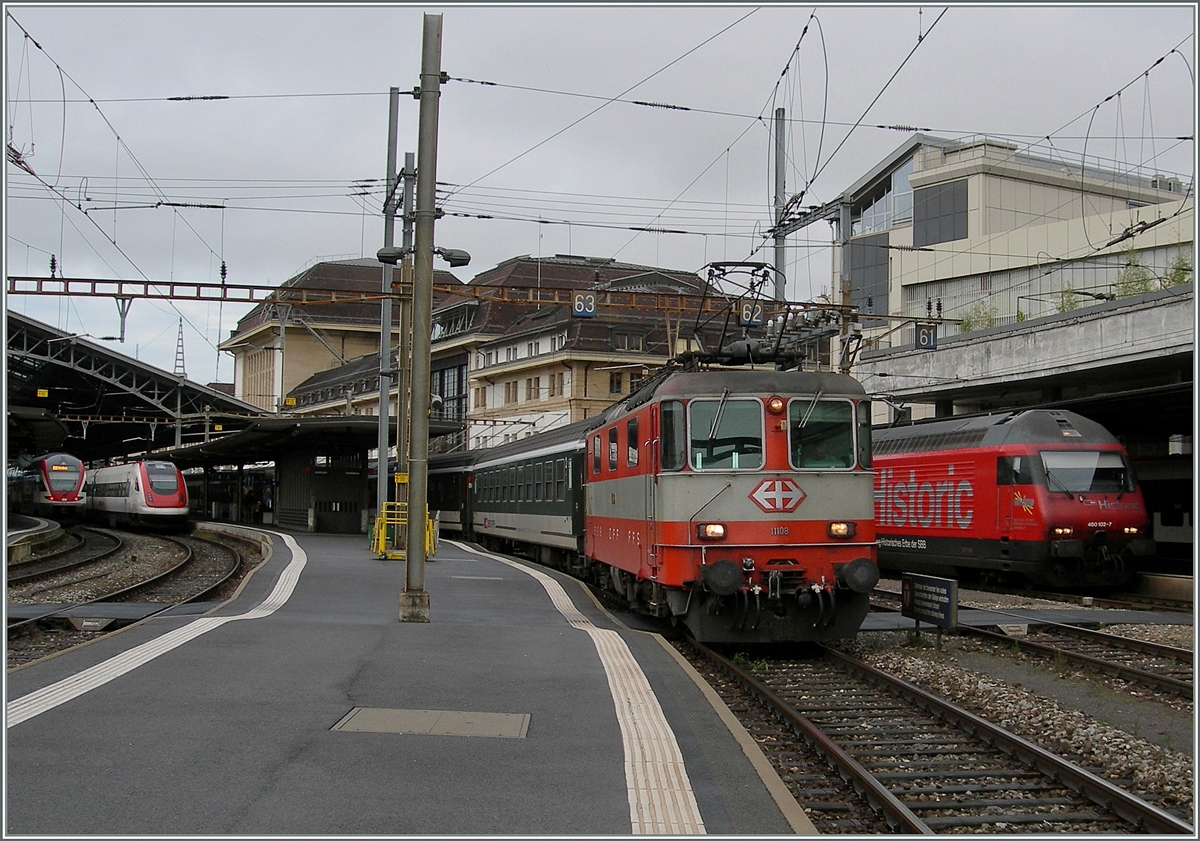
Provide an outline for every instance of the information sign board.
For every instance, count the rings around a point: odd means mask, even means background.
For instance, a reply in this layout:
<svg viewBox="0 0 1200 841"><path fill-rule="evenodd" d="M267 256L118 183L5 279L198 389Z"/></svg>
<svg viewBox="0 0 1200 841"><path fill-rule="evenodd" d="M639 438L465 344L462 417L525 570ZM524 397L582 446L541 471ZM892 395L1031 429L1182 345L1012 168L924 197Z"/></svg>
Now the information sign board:
<svg viewBox="0 0 1200 841"><path fill-rule="evenodd" d="M958 582L953 579L907 574L901 577L901 612L904 617L926 622L941 628L953 628L957 626L958 601Z"/></svg>

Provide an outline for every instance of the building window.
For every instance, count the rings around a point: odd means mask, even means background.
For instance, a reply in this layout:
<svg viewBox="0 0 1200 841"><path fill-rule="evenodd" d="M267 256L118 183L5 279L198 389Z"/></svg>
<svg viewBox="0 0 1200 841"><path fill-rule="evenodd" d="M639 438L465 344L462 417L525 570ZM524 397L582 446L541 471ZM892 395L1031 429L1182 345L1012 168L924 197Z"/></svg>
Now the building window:
<svg viewBox="0 0 1200 841"><path fill-rule="evenodd" d="M614 338L614 346L617 351L643 351L643 336L623 333L617 333Z"/></svg>
<svg viewBox="0 0 1200 841"><path fill-rule="evenodd" d="M872 236L856 238L850 241L847 251L848 272L851 282L851 303L858 307L866 326L879 326L887 322L877 319L871 319L870 314L888 314L889 268L889 234L883 233Z"/></svg>
<svg viewBox="0 0 1200 841"><path fill-rule="evenodd" d="M618 372L614 372L610 374L609 391L610 394L622 394L622 373Z"/></svg>
<svg viewBox="0 0 1200 841"><path fill-rule="evenodd" d="M854 236L888 230L897 224L911 220L913 215L913 191L908 181L913 169L913 162L911 158L893 172L889 182L879 185L874 193L857 204L852 212L851 223L851 235Z"/></svg>
<svg viewBox="0 0 1200 841"><path fill-rule="evenodd" d="M560 373L548 375L548 397L565 396L564 385L564 373Z"/></svg>
<svg viewBox="0 0 1200 841"><path fill-rule="evenodd" d="M637 391L641 386L644 380L644 372L631 372L630 377L630 392L631 394Z"/></svg>
<svg viewBox="0 0 1200 841"><path fill-rule="evenodd" d="M514 380L505 383L505 393L504 400L505 404L508 404L517 402L518 382Z"/></svg>
<svg viewBox="0 0 1200 841"><path fill-rule="evenodd" d="M918 247L965 239L968 235L967 224L967 180L962 180L926 187L913 192L913 246Z"/></svg>

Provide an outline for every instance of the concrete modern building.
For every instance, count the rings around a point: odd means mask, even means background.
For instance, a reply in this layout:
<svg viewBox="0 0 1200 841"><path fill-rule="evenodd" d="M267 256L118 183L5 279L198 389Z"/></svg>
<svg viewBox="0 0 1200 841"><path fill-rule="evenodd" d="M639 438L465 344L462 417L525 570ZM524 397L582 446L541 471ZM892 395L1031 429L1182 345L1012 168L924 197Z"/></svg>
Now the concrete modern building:
<svg viewBox="0 0 1200 841"><path fill-rule="evenodd" d="M1191 282L1194 265L1194 186L1175 175L1119 168L1113 163L1047 149L1047 155L1012 142L984 136L953 141L916 133L836 199L786 222L788 232L825 219L836 222L833 289L841 291L841 301L860 307L870 347L883 348L915 344L915 322L938 321L937 336L946 337L1063 312L1100 302Z"/></svg>

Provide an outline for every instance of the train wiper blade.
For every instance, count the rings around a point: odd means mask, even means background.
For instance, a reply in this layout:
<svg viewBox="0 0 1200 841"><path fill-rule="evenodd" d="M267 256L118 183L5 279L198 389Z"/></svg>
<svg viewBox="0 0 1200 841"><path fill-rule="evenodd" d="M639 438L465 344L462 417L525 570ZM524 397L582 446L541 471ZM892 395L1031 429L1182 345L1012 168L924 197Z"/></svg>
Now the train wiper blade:
<svg viewBox="0 0 1200 841"><path fill-rule="evenodd" d="M724 388L721 399L716 411L708 436L708 441L712 441L719 426L729 394L729 388Z"/></svg>
<svg viewBox="0 0 1200 841"><path fill-rule="evenodd" d="M1048 482L1052 480L1056 484L1058 485L1061 492L1071 494L1072 492L1062 481L1057 478L1049 468L1045 468L1045 472Z"/></svg>

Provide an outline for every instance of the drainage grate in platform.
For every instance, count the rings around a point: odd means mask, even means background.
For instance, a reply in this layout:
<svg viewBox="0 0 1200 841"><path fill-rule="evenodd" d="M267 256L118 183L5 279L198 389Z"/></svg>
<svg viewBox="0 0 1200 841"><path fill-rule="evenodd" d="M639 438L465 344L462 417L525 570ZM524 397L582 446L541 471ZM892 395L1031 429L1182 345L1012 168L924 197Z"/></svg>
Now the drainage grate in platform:
<svg viewBox="0 0 1200 841"><path fill-rule="evenodd" d="M355 707L331 729L337 731L507 738L526 738L531 715L520 714L425 710L414 710Z"/></svg>

